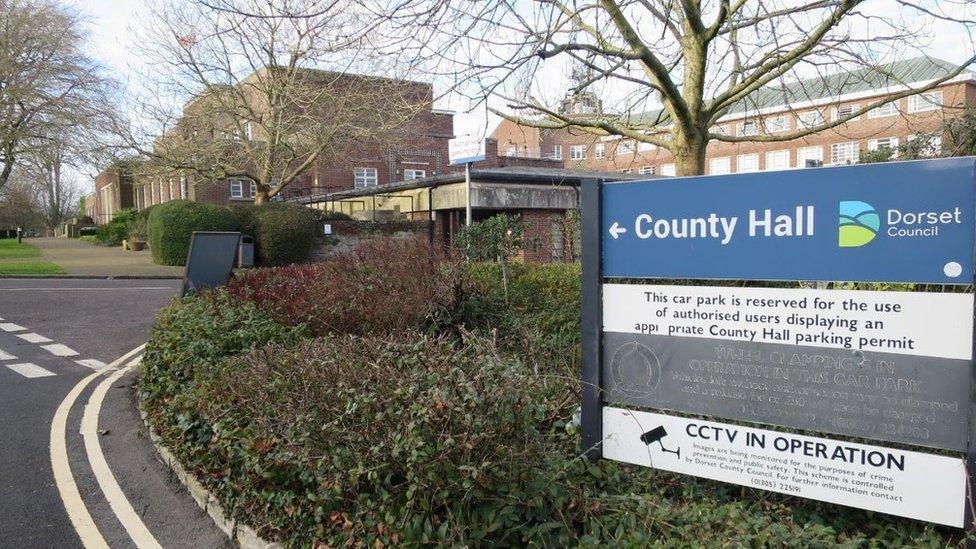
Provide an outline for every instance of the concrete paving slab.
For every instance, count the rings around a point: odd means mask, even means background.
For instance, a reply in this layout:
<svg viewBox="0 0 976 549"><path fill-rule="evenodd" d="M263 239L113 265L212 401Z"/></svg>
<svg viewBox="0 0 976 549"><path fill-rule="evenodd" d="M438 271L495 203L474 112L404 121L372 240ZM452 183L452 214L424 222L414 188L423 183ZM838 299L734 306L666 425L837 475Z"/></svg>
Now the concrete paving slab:
<svg viewBox="0 0 976 549"><path fill-rule="evenodd" d="M150 251L125 251L118 247L97 246L81 240L64 238L31 238L24 241L39 248L43 259L60 265L68 275L118 277L135 276L168 277L181 278L184 273L184 266L165 266L153 264Z"/></svg>

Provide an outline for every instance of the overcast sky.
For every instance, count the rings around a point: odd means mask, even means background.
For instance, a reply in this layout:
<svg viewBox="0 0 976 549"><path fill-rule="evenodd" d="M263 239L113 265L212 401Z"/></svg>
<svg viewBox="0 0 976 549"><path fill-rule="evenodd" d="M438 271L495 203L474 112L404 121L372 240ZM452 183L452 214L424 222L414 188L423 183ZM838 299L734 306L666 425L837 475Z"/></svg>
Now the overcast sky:
<svg viewBox="0 0 976 549"><path fill-rule="evenodd" d="M117 80L125 82L133 75L132 66L138 61L133 50L129 31L139 20L138 14L141 4L140 0L70 0L87 19L91 37L90 44L91 54L109 69ZM927 52L931 55L954 62L961 62L972 55L971 41L959 32L959 27L940 24L927 24L930 31L925 39ZM487 118L483 108L471 113L462 112L469 106L460 100L447 98L435 106L455 111L455 134L461 134L479 130L487 126L490 132L496 120ZM884 13L896 8L896 0L877 0L870 7Z"/></svg>

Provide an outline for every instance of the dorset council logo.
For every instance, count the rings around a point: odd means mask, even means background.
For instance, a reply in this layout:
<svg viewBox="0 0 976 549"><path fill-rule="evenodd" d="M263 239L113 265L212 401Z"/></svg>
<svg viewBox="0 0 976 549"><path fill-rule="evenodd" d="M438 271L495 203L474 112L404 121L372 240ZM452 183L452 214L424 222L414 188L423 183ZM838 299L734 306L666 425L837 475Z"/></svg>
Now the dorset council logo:
<svg viewBox="0 0 976 549"><path fill-rule="evenodd" d="M839 206L839 247L857 247L865 245L874 239L880 228L880 217L874 207L862 201L840 201Z"/></svg>

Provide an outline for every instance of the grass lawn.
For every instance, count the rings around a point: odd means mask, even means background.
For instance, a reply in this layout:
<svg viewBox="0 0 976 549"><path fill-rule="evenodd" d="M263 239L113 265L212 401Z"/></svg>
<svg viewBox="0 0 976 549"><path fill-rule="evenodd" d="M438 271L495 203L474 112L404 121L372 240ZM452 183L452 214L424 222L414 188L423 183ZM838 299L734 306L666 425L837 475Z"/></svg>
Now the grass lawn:
<svg viewBox="0 0 976 549"><path fill-rule="evenodd" d="M0 260L5 259L25 258L40 257L40 252L37 248L26 243L18 243L16 239L9 238L7 239L0 239Z"/></svg>
<svg viewBox="0 0 976 549"><path fill-rule="evenodd" d="M0 275L49 275L64 274L63 270L59 265L47 261L31 260L40 256L40 250L28 243L19 243L14 239L0 239Z"/></svg>

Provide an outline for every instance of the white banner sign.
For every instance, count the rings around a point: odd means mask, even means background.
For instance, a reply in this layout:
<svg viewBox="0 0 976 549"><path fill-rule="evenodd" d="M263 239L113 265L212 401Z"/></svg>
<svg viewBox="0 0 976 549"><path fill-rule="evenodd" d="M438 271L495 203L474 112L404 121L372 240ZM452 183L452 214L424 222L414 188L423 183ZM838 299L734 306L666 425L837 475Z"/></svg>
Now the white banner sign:
<svg viewBox="0 0 976 549"><path fill-rule="evenodd" d="M603 284L603 329L608 332L637 333L835 348L968 360L972 359L973 295L969 293L937 293L755 288L697 286Z"/></svg>
<svg viewBox="0 0 976 549"><path fill-rule="evenodd" d="M449 140L449 160L452 165L469 163L484 160L486 156L484 137L480 134L466 134Z"/></svg>
<svg viewBox="0 0 976 549"><path fill-rule="evenodd" d="M958 527L963 527L966 477L963 459L777 432L689 418L607 407L603 411L603 454L605 458L828 502Z"/></svg>

